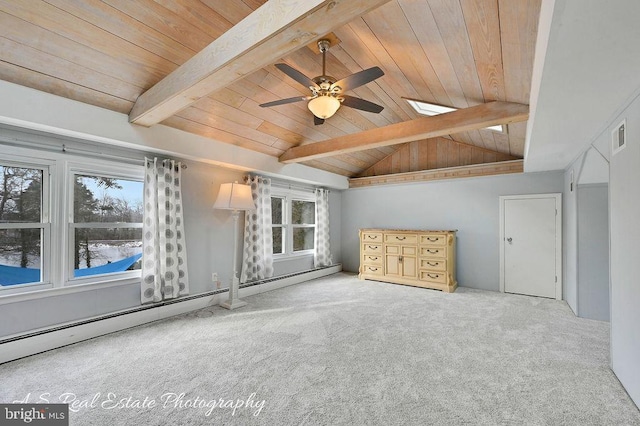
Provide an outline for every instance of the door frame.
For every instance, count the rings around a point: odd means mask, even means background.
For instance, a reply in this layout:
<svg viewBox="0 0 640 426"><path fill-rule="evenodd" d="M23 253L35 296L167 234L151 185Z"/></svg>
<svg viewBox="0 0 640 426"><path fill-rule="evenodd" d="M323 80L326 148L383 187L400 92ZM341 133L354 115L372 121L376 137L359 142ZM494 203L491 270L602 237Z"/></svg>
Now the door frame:
<svg viewBox="0 0 640 426"><path fill-rule="evenodd" d="M500 292L505 292L505 234L504 230L505 224L505 200L511 200L546 198L550 198L555 200L556 216L556 269L555 273L556 277L556 281L555 296L556 300L562 300L563 277L562 272L562 193L548 193L546 194L533 194L521 195L499 196L499 218L500 222L499 229L500 269Z"/></svg>

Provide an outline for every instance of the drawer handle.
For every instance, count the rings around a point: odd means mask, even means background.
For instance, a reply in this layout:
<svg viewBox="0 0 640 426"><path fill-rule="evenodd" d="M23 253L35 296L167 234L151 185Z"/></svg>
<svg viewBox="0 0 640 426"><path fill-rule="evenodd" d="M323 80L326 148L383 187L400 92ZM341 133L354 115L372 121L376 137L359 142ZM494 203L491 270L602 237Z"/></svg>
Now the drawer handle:
<svg viewBox="0 0 640 426"><path fill-rule="evenodd" d="M406 239L406 237L402 236L404 237L400 237L396 236L395 238L398 240L402 241Z"/></svg>
<svg viewBox="0 0 640 426"><path fill-rule="evenodd" d="M368 267L370 271L376 272L378 269L379 268L373 267Z"/></svg>
<svg viewBox="0 0 640 426"><path fill-rule="evenodd" d="M426 263L430 266L438 266L439 264L439 262L428 262Z"/></svg>
<svg viewBox="0 0 640 426"><path fill-rule="evenodd" d="M369 247L368 245L369 249L376 250L378 249L378 246L373 246L369 245Z"/></svg>
<svg viewBox="0 0 640 426"><path fill-rule="evenodd" d="M427 249L427 252L432 253L437 253L440 251L436 249L436 250Z"/></svg>
<svg viewBox="0 0 640 426"><path fill-rule="evenodd" d="M436 274L432 274L428 273L427 276L434 279L439 278L440 275Z"/></svg>
<svg viewBox="0 0 640 426"><path fill-rule="evenodd" d="M378 260L378 257L368 256L369 260L376 261Z"/></svg>
<svg viewBox="0 0 640 426"><path fill-rule="evenodd" d="M428 237L426 238L430 241L434 241L433 242L440 240L439 239L438 237L432 238L433 237Z"/></svg>
<svg viewBox="0 0 640 426"><path fill-rule="evenodd" d="M370 236L366 236L370 239L373 240L377 239L378 236L377 235L373 236L369 235Z"/></svg>

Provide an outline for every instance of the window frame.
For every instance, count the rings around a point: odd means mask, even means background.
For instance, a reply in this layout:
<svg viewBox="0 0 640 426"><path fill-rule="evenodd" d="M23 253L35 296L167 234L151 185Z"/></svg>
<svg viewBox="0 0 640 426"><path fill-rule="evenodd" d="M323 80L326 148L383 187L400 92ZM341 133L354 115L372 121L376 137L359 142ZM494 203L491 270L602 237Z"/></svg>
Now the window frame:
<svg viewBox="0 0 640 426"><path fill-rule="evenodd" d="M278 253L273 253L274 258L277 256L281 256L286 255L286 250L287 244L286 242L288 233L286 224L287 210L287 205L286 196L276 195L272 193L271 198L276 198L282 200L282 206L281 223L273 224L273 213L272 216L272 221L271 225L272 233L272 244L276 241L273 237L273 228L280 228L282 233L281 241L280 241L282 248L282 252ZM272 253L273 251L273 245L272 247Z"/></svg>
<svg viewBox="0 0 640 426"><path fill-rule="evenodd" d="M41 281L21 284L9 287L0 286L0 296L53 288L51 265L53 264L52 259L52 202L53 198L52 189L52 178L55 162L36 157L32 158L19 155L15 155L3 153L0 163L3 167L12 167L33 169L42 171L41 191L40 222L30 222L24 223L12 222L4 223L0 222L0 230L9 229L41 229L40 252L41 259L40 266L41 273L40 275Z"/></svg>
<svg viewBox="0 0 640 426"><path fill-rule="evenodd" d="M74 246L76 229L143 229L143 223L119 222L74 222L74 192L76 175L92 176L126 180L144 182L144 167L139 165L139 170L134 170L137 166L124 167L120 165L105 164L68 162L65 175L67 187L67 219L65 227L66 255L66 264L64 272L64 286L71 286L107 282L124 279L141 279L141 270L135 270L79 277L74 277ZM143 202L144 193L140 193Z"/></svg>
<svg viewBox="0 0 640 426"><path fill-rule="evenodd" d="M315 210L316 201L315 194L311 190L307 191L272 187L271 198L280 198L284 199L283 212L283 222L282 226L285 233L285 249L283 253L279 254L273 254L274 261L280 261L300 257L311 256L315 253L316 242L314 238L314 245L312 249L293 251L293 233L294 228L313 228L315 233L315 228L317 224L317 219L314 215L314 225L306 224L298 224L294 225L292 222L292 201L299 201L312 202Z"/></svg>

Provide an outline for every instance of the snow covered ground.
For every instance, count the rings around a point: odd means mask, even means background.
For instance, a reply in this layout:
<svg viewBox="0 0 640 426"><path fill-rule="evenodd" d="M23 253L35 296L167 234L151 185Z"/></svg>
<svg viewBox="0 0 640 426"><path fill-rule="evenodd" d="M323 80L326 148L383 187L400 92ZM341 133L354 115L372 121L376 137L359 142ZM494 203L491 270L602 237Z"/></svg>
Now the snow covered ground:
<svg viewBox="0 0 640 426"><path fill-rule="evenodd" d="M111 262L115 262L142 252L142 241L99 241L88 245L91 253L91 267L103 265ZM21 253L17 250L12 252L0 252L0 265L13 266L20 267ZM33 256L29 255L27 267L39 269L41 267L40 262L40 256ZM86 259L81 259L79 266L80 269L87 268Z"/></svg>

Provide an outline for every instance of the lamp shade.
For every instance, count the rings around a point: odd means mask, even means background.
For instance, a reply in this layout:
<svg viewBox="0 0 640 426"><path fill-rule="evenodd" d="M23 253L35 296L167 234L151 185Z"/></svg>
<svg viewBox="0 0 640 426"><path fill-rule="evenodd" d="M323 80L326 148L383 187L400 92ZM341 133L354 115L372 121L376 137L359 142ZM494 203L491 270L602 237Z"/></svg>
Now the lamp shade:
<svg viewBox="0 0 640 426"><path fill-rule="evenodd" d="M322 95L312 99L308 103L308 107L311 112L317 117L322 119L326 119L334 115L340 106L340 101L336 98L332 96Z"/></svg>
<svg viewBox="0 0 640 426"><path fill-rule="evenodd" d="M225 183L221 184L218 196L213 206L214 209L239 210L255 210L255 205L252 196L250 185L240 184L236 182L232 183Z"/></svg>

